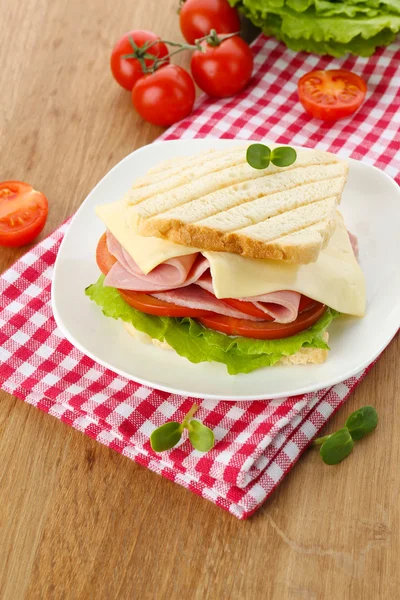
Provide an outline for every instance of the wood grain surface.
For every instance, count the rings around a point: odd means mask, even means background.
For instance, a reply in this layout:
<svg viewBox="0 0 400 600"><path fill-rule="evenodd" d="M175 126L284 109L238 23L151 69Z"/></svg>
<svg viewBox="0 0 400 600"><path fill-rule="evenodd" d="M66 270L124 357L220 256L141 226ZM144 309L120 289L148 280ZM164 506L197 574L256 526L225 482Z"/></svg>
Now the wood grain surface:
<svg viewBox="0 0 400 600"><path fill-rule="evenodd" d="M337 467L325 467L316 451L307 451L267 503L248 522L241 522L203 499L137 465L51 417L5 394L0 392L0 600L43 599L159 599L180 598L312 600L326 599L398 599L400 542L399 341L398 337L338 414L328 423L327 432L341 426L349 413L367 402L376 406L381 417L378 430L357 445L351 457ZM45 236L78 208L95 183L126 154L156 138L162 131L140 120L131 107L130 96L113 83L108 64L112 43L129 28L149 28L170 39L180 39L175 0L100 0L85 3L81 0L0 0L0 149L0 180L23 179L44 192L51 202ZM5 270L27 249L0 249L0 270Z"/></svg>

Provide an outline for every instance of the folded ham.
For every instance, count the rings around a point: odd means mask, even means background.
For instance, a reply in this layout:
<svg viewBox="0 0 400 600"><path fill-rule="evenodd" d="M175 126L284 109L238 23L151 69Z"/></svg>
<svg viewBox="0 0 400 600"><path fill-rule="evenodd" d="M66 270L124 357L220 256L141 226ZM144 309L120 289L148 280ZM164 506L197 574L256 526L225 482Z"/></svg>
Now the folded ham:
<svg viewBox="0 0 400 600"><path fill-rule="evenodd" d="M156 298L181 306L207 310L223 315L255 321L263 319L248 315L230 306L222 300L215 297L208 260L199 253L174 258L164 262L145 275L132 258L123 248L112 234L108 230L107 235L107 242L108 250L117 260L105 278L104 285L126 290L148 293ZM254 297L242 298L242 301L251 302L259 309L278 323L289 323L297 319L301 293L285 290Z"/></svg>

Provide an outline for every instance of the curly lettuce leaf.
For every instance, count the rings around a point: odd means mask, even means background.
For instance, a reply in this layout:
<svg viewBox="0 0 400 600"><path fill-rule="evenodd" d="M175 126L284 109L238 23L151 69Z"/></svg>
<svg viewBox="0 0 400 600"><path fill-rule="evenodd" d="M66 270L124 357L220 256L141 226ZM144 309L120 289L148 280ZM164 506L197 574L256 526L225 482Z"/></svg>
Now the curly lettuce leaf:
<svg viewBox="0 0 400 600"><path fill-rule="evenodd" d="M104 315L116 319L120 319L132 325L138 330L147 334L154 339L167 342L179 355L184 357L193 363L216 361L225 364L229 374L248 373L261 367L271 366L278 362L282 357L294 354L302 348L313 348L330 349L323 338L324 332L332 321L339 313L331 309L327 310L318 322L307 330L288 338L276 340L257 340L240 337L231 337L204 327L195 320L188 318L180 318L160 317L146 314L131 307L123 300L115 288L103 286L104 276L100 276L97 282L86 289L85 294L102 309Z"/></svg>
<svg viewBox="0 0 400 600"><path fill-rule="evenodd" d="M400 0L352 0L345 2L333 2L326 0L230 0L231 4L237 6L254 24L262 29L266 35L272 35L283 41L291 49L298 51L306 51L321 54L328 54L338 57L348 53L364 56L369 56L374 53L377 47L390 44L400 30Z"/></svg>

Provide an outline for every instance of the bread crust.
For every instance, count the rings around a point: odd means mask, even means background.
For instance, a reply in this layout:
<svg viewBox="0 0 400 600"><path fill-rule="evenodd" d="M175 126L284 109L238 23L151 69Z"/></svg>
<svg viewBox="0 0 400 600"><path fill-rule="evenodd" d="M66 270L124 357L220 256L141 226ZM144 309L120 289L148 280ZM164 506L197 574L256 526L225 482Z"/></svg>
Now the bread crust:
<svg viewBox="0 0 400 600"><path fill-rule="evenodd" d="M348 164L328 152L299 149L296 162L284 169L271 164L264 170L252 169L246 160L245 147L229 151L196 155L179 161L170 161L163 167L153 169L151 173L135 183L125 200L135 214L139 235L157 237L201 250L233 253L256 259L269 259L301 264L316 261L322 248L326 245L335 228L335 214L347 178Z"/></svg>
<svg viewBox="0 0 400 600"><path fill-rule="evenodd" d="M270 242L259 240L241 235L240 232L226 233L203 226L186 224L173 220L164 221L160 219L143 221L139 228L139 232L145 235L167 239L178 244L209 251L236 253L249 258L278 260L290 263L305 264L317 261L321 249L325 248L335 229L335 213L326 221L324 229L318 239L299 245L286 244L284 238Z"/></svg>

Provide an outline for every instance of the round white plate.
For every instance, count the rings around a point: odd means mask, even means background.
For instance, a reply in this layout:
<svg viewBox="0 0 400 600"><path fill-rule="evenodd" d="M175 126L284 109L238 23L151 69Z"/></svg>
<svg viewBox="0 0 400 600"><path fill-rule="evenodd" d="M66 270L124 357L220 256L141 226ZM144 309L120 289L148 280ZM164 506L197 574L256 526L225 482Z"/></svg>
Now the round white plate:
<svg viewBox="0 0 400 600"><path fill-rule="evenodd" d="M93 211L96 205L119 200L130 187L136 177L143 175L155 164L173 156L189 155L211 148L228 148L238 141L207 138L199 140L180 140L155 143L133 152L113 168L91 192L74 217L62 243L55 266L52 290L52 304L56 322L67 339L84 353L111 370L137 382L166 391L189 396L213 399L237 400L270 399L316 391L344 380L360 371L378 356L397 332L400 325L400 273L399 269L400 247L400 190L392 179L378 169L350 159L350 170L341 205L348 229L359 237L360 261L367 280L367 313L363 319L344 317L338 319L329 327L331 352L327 361L321 365L297 366L284 366L260 369L252 373L233 376L228 375L224 365L215 363L193 364L173 352L159 349L150 344L143 344L130 337L120 323L103 315L100 308L85 296L84 289L97 280L99 273L95 260L95 248L105 227Z"/></svg>

